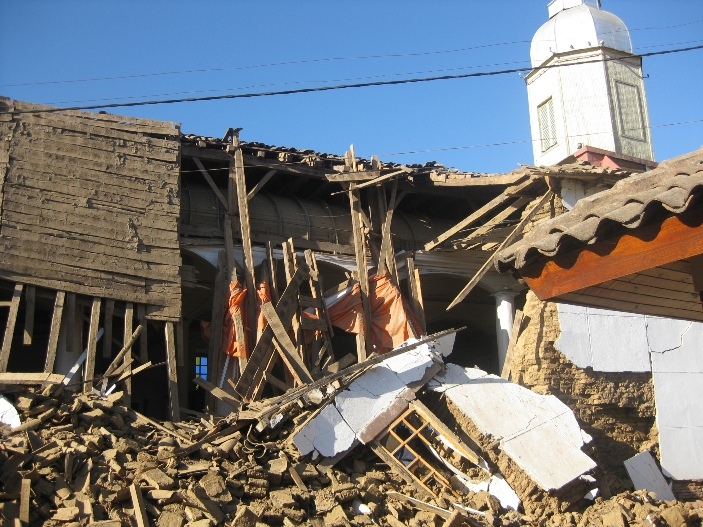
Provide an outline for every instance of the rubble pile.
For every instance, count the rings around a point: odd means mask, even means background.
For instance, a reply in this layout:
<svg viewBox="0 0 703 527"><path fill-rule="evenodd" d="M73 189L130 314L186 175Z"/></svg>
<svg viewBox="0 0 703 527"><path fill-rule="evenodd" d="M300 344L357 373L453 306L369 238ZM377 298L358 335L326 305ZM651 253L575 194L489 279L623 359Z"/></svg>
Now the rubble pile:
<svg viewBox="0 0 703 527"><path fill-rule="evenodd" d="M0 463L0 514L5 525L47 525L95 525L106 527L154 525L164 527L228 525L238 527L261 525L416 525L527 525L568 526L687 525L703 516L702 503L657 502L652 495L642 491L619 495L607 501L599 499L584 512L563 512L533 517L502 509L499 501L487 492L445 493L431 502L416 498L416 490L363 446L333 466L301 456L290 440L292 432L310 417L311 411L298 406L278 428L256 432L256 423L242 410L216 422L203 418L177 423L158 423L121 404L122 392L102 396L65 392L49 395L25 388L10 395L23 423L14 429L4 427Z"/></svg>

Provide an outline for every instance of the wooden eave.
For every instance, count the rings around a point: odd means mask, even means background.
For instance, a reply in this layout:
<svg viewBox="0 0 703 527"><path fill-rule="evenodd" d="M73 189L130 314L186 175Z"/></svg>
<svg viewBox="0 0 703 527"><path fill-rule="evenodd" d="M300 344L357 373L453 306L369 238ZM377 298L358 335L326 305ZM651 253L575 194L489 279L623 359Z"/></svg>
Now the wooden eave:
<svg viewBox="0 0 703 527"><path fill-rule="evenodd" d="M648 225L625 231L592 244L523 267L519 272L529 286L541 300L556 300L591 306L696 320L703 320L703 313L698 292L694 286L691 274L697 272L697 266L692 266L690 262L703 253L703 208L699 207Z"/></svg>

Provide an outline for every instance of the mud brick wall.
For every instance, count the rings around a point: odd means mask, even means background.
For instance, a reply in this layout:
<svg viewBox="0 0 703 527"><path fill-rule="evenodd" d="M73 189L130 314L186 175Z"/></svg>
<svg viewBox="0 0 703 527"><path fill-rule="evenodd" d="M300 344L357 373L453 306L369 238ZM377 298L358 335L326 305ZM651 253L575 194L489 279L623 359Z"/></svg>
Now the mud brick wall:
<svg viewBox="0 0 703 527"><path fill-rule="evenodd" d="M178 125L171 123L104 114L70 111L45 111L49 108L1 98L0 109L5 113L0 120L0 208L0 277L12 281L87 295L148 304L150 319L177 320L180 315L180 253L178 236L180 144Z"/></svg>

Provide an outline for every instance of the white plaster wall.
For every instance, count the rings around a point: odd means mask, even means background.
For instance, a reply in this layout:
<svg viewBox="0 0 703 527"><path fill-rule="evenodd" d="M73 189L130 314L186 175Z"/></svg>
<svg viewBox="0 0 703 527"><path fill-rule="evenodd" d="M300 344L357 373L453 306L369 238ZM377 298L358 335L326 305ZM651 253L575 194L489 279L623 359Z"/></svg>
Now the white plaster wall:
<svg viewBox="0 0 703 527"><path fill-rule="evenodd" d="M652 349L651 360L655 391L655 400L659 433L662 469L666 475L675 479L703 479L703 323L674 320L655 317L648 317L647 335Z"/></svg>
<svg viewBox="0 0 703 527"><path fill-rule="evenodd" d="M553 68L539 71L530 76L527 80L528 101L534 161L536 165L552 165L565 158L570 154L564 141L566 133L563 125L564 121L561 99L559 80L559 68ZM548 97L552 97L557 138L557 144L545 152L541 152L540 130L537 109Z"/></svg>
<svg viewBox="0 0 703 527"><path fill-rule="evenodd" d="M596 372L652 372L655 393L656 415L661 455L661 464L664 474L678 480L703 479L703 323L685 321L561 304L557 304L561 332L555 347L577 366L583 368L591 367Z"/></svg>

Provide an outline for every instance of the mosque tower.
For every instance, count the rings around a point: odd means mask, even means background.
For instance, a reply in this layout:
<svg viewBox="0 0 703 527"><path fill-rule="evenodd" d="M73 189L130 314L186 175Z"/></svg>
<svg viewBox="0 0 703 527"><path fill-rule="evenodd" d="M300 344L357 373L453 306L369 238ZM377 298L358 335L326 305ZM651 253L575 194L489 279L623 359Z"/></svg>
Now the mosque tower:
<svg viewBox="0 0 703 527"><path fill-rule="evenodd" d="M535 165L553 165L586 160L597 166L617 167L642 171L655 166L643 80L641 57L633 53L629 30L618 17L601 9L599 0L553 0L548 4L549 20L538 29L533 38L530 51L532 70L526 77Z"/></svg>

